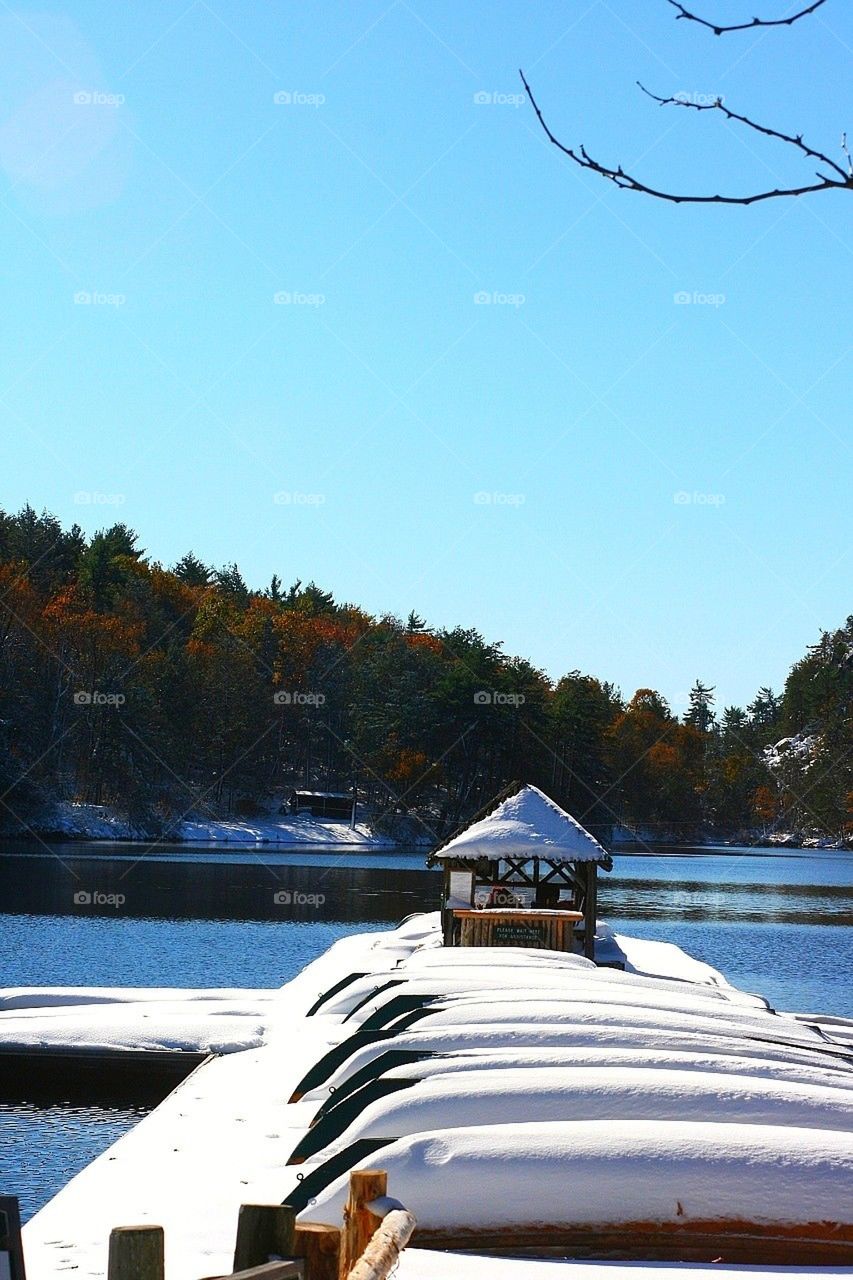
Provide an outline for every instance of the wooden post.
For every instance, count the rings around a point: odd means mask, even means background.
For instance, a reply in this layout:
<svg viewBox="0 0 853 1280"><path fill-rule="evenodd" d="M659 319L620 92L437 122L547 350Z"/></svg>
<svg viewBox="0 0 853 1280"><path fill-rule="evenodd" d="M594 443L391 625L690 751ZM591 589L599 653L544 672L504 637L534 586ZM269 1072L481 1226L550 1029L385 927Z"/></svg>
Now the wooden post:
<svg viewBox="0 0 853 1280"><path fill-rule="evenodd" d="M115 1227L109 1236L108 1270L108 1280L164 1280L164 1232L162 1226L150 1225Z"/></svg>
<svg viewBox="0 0 853 1280"><path fill-rule="evenodd" d="M340 1268L341 1238L341 1229L336 1226L314 1223L296 1224L294 1236L293 1257L305 1259L305 1280L338 1280Z"/></svg>
<svg viewBox="0 0 853 1280"><path fill-rule="evenodd" d="M350 1172L349 1198L344 1211L344 1224L339 1275L345 1280L353 1266L360 1259L372 1236L382 1219L366 1207L373 1200L387 1195L387 1175L385 1171L375 1170Z"/></svg>
<svg viewBox="0 0 853 1280"><path fill-rule="evenodd" d="M594 959L595 947L595 933L597 917L597 864L590 861L587 865L587 890L584 908L585 924L584 955L589 959Z"/></svg>
<svg viewBox="0 0 853 1280"><path fill-rule="evenodd" d="M286 1258L292 1256L295 1221L295 1211L288 1205L242 1205L239 1211L233 1269L237 1272L264 1264L275 1258Z"/></svg>
<svg viewBox="0 0 853 1280"><path fill-rule="evenodd" d="M25 1265L21 1232L19 1199L14 1196L0 1196L0 1273L6 1274L7 1280L25 1280Z"/></svg>

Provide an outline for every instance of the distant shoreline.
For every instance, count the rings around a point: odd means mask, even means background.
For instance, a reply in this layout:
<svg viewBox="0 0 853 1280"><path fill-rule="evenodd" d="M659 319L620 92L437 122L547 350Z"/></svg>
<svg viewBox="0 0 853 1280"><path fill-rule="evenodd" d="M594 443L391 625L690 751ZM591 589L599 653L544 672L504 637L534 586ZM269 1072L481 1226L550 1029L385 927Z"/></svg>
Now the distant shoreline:
<svg viewBox="0 0 853 1280"><path fill-rule="evenodd" d="M365 822L335 821L307 816L265 816L249 819L183 818L170 828L167 823L159 829L132 823L107 806L63 803L16 830L0 832L2 842L29 840L52 842L173 844L188 848L198 847L230 849L268 847L311 849L392 850L412 842L377 833Z"/></svg>

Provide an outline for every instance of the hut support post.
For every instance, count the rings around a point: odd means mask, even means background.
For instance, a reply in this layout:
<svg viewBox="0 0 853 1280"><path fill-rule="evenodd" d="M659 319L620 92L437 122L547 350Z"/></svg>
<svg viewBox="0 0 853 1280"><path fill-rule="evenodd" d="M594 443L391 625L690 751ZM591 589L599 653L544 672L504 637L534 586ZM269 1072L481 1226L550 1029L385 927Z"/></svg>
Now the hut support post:
<svg viewBox="0 0 853 1280"><path fill-rule="evenodd" d="M589 861L586 868L586 875L587 881L584 905L584 953L586 958L594 960L595 950L595 937L597 910L597 864Z"/></svg>

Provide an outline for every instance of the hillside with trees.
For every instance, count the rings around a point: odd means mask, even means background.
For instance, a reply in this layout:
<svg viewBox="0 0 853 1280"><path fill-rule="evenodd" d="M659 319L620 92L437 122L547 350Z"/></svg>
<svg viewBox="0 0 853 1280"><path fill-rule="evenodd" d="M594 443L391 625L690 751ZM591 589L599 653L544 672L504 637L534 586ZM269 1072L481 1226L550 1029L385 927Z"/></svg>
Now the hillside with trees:
<svg viewBox="0 0 853 1280"><path fill-rule="evenodd" d="M784 832L827 842L853 842L853 616L837 632L825 633L792 670L780 695L764 687L746 708L716 706L713 688L697 680L681 719L652 688L625 696L607 681L572 669L557 681L470 629L431 630L420 616L377 618L310 583L285 586L276 575L264 591L248 586L236 563L214 568L190 552L168 570L147 557L136 532L119 523L90 537L28 507L16 514L0 513L0 830L50 832L50 809L60 801L111 806L149 834L168 832L186 815L246 816L273 811L289 788L343 789L355 786L379 827L434 837L458 825L515 776L536 783L606 840L620 826L650 838L763 838Z"/></svg>

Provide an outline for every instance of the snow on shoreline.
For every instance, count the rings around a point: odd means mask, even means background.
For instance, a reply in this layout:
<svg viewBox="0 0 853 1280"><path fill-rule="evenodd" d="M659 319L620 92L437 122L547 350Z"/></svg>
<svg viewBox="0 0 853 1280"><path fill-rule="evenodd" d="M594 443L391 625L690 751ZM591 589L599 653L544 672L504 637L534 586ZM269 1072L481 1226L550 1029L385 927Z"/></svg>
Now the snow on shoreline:
<svg viewBox="0 0 853 1280"><path fill-rule="evenodd" d="M247 819L222 819L202 818L184 819L171 832L158 838L164 843L183 843L199 845L269 845L285 847L313 846L334 848L349 847L364 849L387 850L399 847L399 841L376 833L363 821L352 827L348 820L334 821L301 815ZM155 838L152 833L134 825L107 806L73 803L58 804L50 817L35 825L41 837L73 840L150 841Z"/></svg>
<svg viewBox="0 0 853 1280"><path fill-rule="evenodd" d="M134 824L108 806L61 801L50 812L20 831L3 830L0 839L20 838L32 834L46 840L182 843L199 847L230 846L296 848L311 846L318 848L384 851L422 845L426 851L433 842L416 836L399 839L377 833L364 821L351 828L349 820L333 821L307 816L263 816L252 819L187 818L164 835ZM719 850L729 847L719 839L701 838L687 844L672 834L664 836L639 828L616 827L609 842L613 855L651 852L664 856L676 854L685 847ZM775 832L765 835L755 831L745 836L742 844L727 842L745 848L837 850L849 851L851 845L831 838L792 832Z"/></svg>

